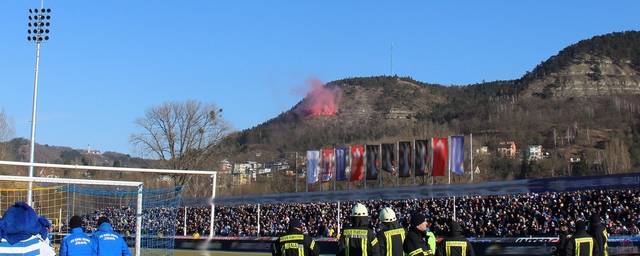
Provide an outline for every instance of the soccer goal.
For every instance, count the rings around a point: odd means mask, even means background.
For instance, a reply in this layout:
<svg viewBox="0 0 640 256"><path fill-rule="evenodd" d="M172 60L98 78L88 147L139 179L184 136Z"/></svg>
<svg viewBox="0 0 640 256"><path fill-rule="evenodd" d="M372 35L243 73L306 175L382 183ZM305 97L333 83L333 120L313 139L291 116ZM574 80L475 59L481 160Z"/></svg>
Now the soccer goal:
<svg viewBox="0 0 640 256"><path fill-rule="evenodd" d="M122 193L115 193L116 197L122 196L124 191L129 191L136 196L127 198L126 199L134 211L130 213L133 218L133 235L135 255L137 256L141 255L142 231L143 184L140 182L105 180L91 180L56 178L29 177L19 176L8 176L0 175L0 213L3 214L5 210L16 202L21 201L26 202L28 190L26 188L31 181L34 185L33 193L34 199L31 205L38 214L46 217L53 222L53 231L50 238L54 246L58 248L62 237L68 230L65 222L71 217L69 209L73 207L74 202L69 199L76 192L70 187L87 187L95 190L99 189L103 191L118 191ZM104 204L111 200L112 193L104 193L101 197L91 201L94 205ZM90 220L95 220L95 215L88 214L84 214L78 209L78 213L86 222L89 230L91 226ZM86 207L81 204L87 201L78 203L78 208L82 208ZM121 219L113 219L116 223L121 221ZM121 197L117 199L125 199Z"/></svg>
<svg viewBox="0 0 640 256"><path fill-rule="evenodd" d="M214 219L215 209L213 203L215 195L216 172L205 171L152 169L90 166L83 166L0 161L0 172L12 175L25 175L29 166L34 165L38 176L47 176L49 178L17 176L1 176L0 183L0 214L16 201L28 202L31 194L31 204L38 213L50 219L54 227L52 241L57 245L68 232L67 222L70 217L76 215L82 217L89 232L96 230L97 219L102 216L109 218L115 231L123 235L130 247L135 249L137 255L173 255L178 219L181 204L183 188L167 184L152 184L151 176L176 175L207 175L212 176L211 194L210 237L214 234ZM143 190L141 182L119 181L126 177L145 182ZM29 182L32 182L32 193L29 193ZM100 181L92 179L107 176ZM70 176L82 179L66 179ZM131 173L131 175L121 175L124 173Z"/></svg>

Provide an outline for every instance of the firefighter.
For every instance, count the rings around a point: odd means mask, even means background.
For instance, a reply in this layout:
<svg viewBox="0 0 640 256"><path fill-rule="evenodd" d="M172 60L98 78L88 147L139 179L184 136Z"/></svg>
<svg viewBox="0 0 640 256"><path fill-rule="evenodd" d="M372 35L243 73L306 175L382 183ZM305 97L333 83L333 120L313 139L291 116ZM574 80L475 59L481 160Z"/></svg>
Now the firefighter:
<svg viewBox="0 0 640 256"><path fill-rule="evenodd" d="M594 247L594 239L587 233L586 228L586 223L582 220L578 220L575 224L575 233L567 242L565 251L565 255L570 256L592 256Z"/></svg>
<svg viewBox="0 0 640 256"><path fill-rule="evenodd" d="M475 256L475 254L472 245L467 240L462 233L462 229L459 223L454 220L450 220L448 224L449 228L449 233L440 244L436 252L436 255L441 256Z"/></svg>
<svg viewBox="0 0 640 256"><path fill-rule="evenodd" d="M605 227L601 222L600 218L597 214L593 214L590 219L590 224L588 233L592 236L594 240L593 255L596 256L608 256L608 234Z"/></svg>
<svg viewBox="0 0 640 256"><path fill-rule="evenodd" d="M288 232L278 238L278 240L274 243L272 253L273 256L319 256L318 248L314 240L309 237L302 232L302 223L296 219L292 219L289 223L289 228Z"/></svg>
<svg viewBox="0 0 640 256"><path fill-rule="evenodd" d="M352 207L350 217L350 226L344 229L339 239L337 256L379 256L379 246L378 241L373 231L369 226L369 216L367 208L362 203L358 203Z"/></svg>
<svg viewBox="0 0 640 256"><path fill-rule="evenodd" d="M390 207L385 207L380 211L379 218L381 222L381 229L377 236L379 244L381 256L404 256L403 245L406 234L406 230L398 224L395 212Z"/></svg>
<svg viewBox="0 0 640 256"><path fill-rule="evenodd" d="M559 243L557 252L557 256L566 256L566 251L567 243L572 236L569 231L569 228L567 224L564 220L561 220L559 226L560 224Z"/></svg>
<svg viewBox="0 0 640 256"><path fill-rule="evenodd" d="M431 250L427 242L427 238L426 234L427 228L427 223L426 218L422 213L416 212L411 215L410 221L410 225L403 247L405 253L409 256L420 256L433 255Z"/></svg>

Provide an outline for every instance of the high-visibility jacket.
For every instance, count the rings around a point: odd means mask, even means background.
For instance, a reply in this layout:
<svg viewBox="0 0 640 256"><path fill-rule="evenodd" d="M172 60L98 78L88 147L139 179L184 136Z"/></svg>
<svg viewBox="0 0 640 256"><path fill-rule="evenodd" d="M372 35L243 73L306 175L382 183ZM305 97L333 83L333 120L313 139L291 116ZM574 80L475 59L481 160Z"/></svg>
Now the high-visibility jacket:
<svg viewBox="0 0 640 256"><path fill-rule="evenodd" d="M588 234L584 231L579 231L573 236L568 240L566 249L565 250L565 255L570 256L593 256L594 244L594 239Z"/></svg>
<svg viewBox="0 0 640 256"><path fill-rule="evenodd" d="M272 253L273 256L318 256L318 248L314 240L300 232L291 232L282 236L274 243Z"/></svg>
<svg viewBox="0 0 640 256"><path fill-rule="evenodd" d="M436 256L475 256L475 254L472 246L467 240L462 233L462 229L460 225L455 222L451 224L449 236L445 237L441 243L436 251Z"/></svg>
<svg viewBox="0 0 640 256"><path fill-rule="evenodd" d="M594 246L593 255L596 256L608 256L608 234L605 228L602 224L597 224L591 226L589 231L594 240Z"/></svg>
<svg viewBox="0 0 640 256"><path fill-rule="evenodd" d="M403 248L403 244L406 236L406 231L401 226L394 222L394 223L386 226L381 229L377 236L380 250L380 256L404 256Z"/></svg>
<svg viewBox="0 0 640 256"><path fill-rule="evenodd" d="M436 237L434 233L429 231L426 232L427 238L427 243L429 246L432 255L435 255L436 251Z"/></svg>
<svg viewBox="0 0 640 256"><path fill-rule="evenodd" d="M378 240L374 234L373 230L365 227L351 227L343 230L343 231L339 239L338 250L337 256L379 256L379 244Z"/></svg>
<svg viewBox="0 0 640 256"><path fill-rule="evenodd" d="M407 231L407 236L404 242L403 247L405 253L409 256L423 256L432 255L431 250L426 240L426 233L415 228L410 228L408 232Z"/></svg>

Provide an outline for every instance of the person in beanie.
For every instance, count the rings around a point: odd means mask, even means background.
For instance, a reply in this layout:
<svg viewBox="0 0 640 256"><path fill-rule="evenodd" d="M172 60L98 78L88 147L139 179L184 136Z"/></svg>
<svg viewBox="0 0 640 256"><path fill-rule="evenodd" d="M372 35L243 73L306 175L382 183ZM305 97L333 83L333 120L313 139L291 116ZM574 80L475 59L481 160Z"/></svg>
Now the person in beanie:
<svg viewBox="0 0 640 256"><path fill-rule="evenodd" d="M441 256L475 256L475 254L472 245L467 240L462 233L462 228L460 224L455 220L451 219L448 224L449 229L449 233L447 237L445 237L436 251L436 255Z"/></svg>
<svg viewBox="0 0 640 256"><path fill-rule="evenodd" d="M382 224L381 229L377 236L379 243L380 250L380 254L384 256L404 256L403 248L403 244L405 239L406 233L403 227L398 224L395 212L390 207L385 207L380 211L379 218Z"/></svg>
<svg viewBox="0 0 640 256"><path fill-rule="evenodd" d="M608 234L605 227L601 222L600 218L597 214L593 214L590 218L590 224L588 232L594 239L593 254L595 256L608 256Z"/></svg>
<svg viewBox="0 0 640 256"><path fill-rule="evenodd" d="M586 223L582 220L578 220L575 225L576 233L567 241L567 245L565 251L565 255L570 256L592 256L594 247L594 240L586 231Z"/></svg>
<svg viewBox="0 0 640 256"><path fill-rule="evenodd" d="M0 256L12 255L33 255L54 256L55 252L49 243L47 237L47 228L43 225L50 222L43 217L39 217L33 209L27 204L23 202L18 202L6 210L0 221Z"/></svg>
<svg viewBox="0 0 640 256"><path fill-rule="evenodd" d="M567 224L564 220L561 220L559 226L560 224L559 242L558 249L556 255L559 256L566 256L566 250L567 244L569 240L572 236L569 231L569 228Z"/></svg>
<svg viewBox="0 0 640 256"><path fill-rule="evenodd" d="M350 225L342 231L339 239L337 256L377 256L379 253L379 247L378 240L370 227L368 209L362 203L358 203L352 207L350 217Z"/></svg>
<svg viewBox="0 0 640 256"><path fill-rule="evenodd" d="M107 217L100 217L97 222L98 227L98 231L93 233L93 238L96 244L97 248L97 256L131 256L128 246L122 236L115 232L112 227L110 221Z"/></svg>
<svg viewBox="0 0 640 256"><path fill-rule="evenodd" d="M427 221L425 215L419 212L414 212L416 213L411 214L410 221L410 226L405 240L403 246L404 252L409 256L420 256L433 255L431 250L427 242L426 232L427 230Z"/></svg>
<svg viewBox="0 0 640 256"><path fill-rule="evenodd" d="M272 256L318 256L319 252L318 248L314 240L302 232L302 223L296 219L292 219L289 223L289 227L288 232L278 238L278 239L273 245Z"/></svg>
<svg viewBox="0 0 640 256"><path fill-rule="evenodd" d="M60 247L60 256L92 256L97 254L95 241L85 233L83 228L84 224L82 220L79 216L72 216L69 221L68 225L70 229L71 234L67 235L63 240Z"/></svg>

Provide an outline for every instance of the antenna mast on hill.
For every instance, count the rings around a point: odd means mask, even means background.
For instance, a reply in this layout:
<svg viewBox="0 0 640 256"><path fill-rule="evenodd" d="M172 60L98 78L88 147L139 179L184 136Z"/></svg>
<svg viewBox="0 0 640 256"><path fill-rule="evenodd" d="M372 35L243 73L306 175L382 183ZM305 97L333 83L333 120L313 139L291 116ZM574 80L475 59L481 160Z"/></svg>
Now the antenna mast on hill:
<svg viewBox="0 0 640 256"><path fill-rule="evenodd" d="M392 76L394 75L393 66L393 42L391 42L390 51L390 75Z"/></svg>

